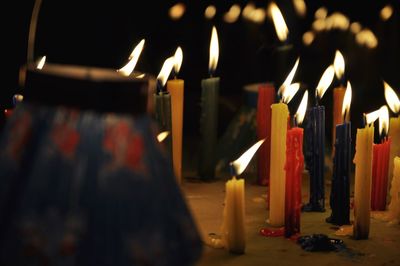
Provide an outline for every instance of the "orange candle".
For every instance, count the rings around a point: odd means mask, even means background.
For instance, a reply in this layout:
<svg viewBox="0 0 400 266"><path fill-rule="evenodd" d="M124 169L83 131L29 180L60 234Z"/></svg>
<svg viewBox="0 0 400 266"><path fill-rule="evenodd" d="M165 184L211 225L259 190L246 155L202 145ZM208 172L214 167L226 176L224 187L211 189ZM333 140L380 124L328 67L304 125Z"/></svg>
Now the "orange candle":
<svg viewBox="0 0 400 266"><path fill-rule="evenodd" d="M172 153L173 165L176 178L178 183L182 183L182 145L183 117L184 95L184 80L176 78L181 66L183 57L182 51L179 46L174 57L175 61L174 68L175 75L175 79L167 81L167 89L171 96L171 102L172 124Z"/></svg>
<svg viewBox="0 0 400 266"><path fill-rule="evenodd" d="M334 64L334 68L336 77L339 81L340 85L333 90L333 110L332 141L332 155L334 155L334 146L336 139L336 125L343 124L342 109L342 105L345 93L345 88L343 84L343 78L345 67L345 62L343 56L340 51L337 50L335 54Z"/></svg>

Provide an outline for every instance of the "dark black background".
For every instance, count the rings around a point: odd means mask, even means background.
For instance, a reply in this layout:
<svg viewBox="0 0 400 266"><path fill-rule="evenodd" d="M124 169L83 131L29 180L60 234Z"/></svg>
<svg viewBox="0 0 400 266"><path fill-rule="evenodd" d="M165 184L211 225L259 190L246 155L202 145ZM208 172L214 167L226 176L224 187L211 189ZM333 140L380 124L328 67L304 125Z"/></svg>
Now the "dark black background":
<svg viewBox="0 0 400 266"><path fill-rule="evenodd" d="M35 58L47 54L48 62L97 66L117 69L126 63L127 58L132 49L142 38L146 38L146 45L136 69L156 75L166 57L171 56L178 45L182 46L184 59L180 77L185 79L185 134L197 134L198 130L200 93L200 80L208 75L208 51L212 24L217 26L220 40L220 58L216 74L221 77L220 131L222 132L231 118L244 101L242 85L255 82L270 81L279 85L292 66L297 56L302 58L295 80L303 82L303 88L310 89L311 96L325 68L332 63L335 50L340 49L345 56L346 64L346 78L352 82L353 88L352 120L355 126L360 126L363 112L375 110L385 103L383 92L382 79L386 80L398 93L400 86L400 10L398 1L339 1L335 0L315 1L306 1L308 10L306 18L300 18L295 14L291 0L277 1L286 19L290 32L288 43L293 44L293 48L282 61L283 54L276 48L280 45L275 34L271 21L267 18L263 24L259 25L240 19L234 24L227 24L221 18L233 3L237 3L244 7L249 1L180 1L186 4L186 12L180 20L174 21L169 18L168 9L178 1L57 1L43 0L38 25L35 52ZM12 105L11 96L16 93L23 93L23 89L18 88L18 68L26 62L26 54L29 22L34 0L25 0L18 3L9 1L2 4L1 15L3 66L0 95L0 108L7 108ZM348 16L351 22L358 21L364 26L370 28L377 36L380 45L375 49L369 49L358 45L354 40L354 35L348 31L334 31L318 33L312 45L307 47L302 44L302 36L305 31L309 30L313 21L315 9L325 5L330 13L338 11ZM392 18L384 23L379 17L380 10L386 3L392 3L394 10ZM204 19L204 10L210 3L217 6L217 14L212 21ZM331 114L332 87L321 102L327 106L327 113ZM266 7L269 1L253 1L257 6ZM327 115L327 131L330 135L331 117ZM293 110L297 109L298 99L289 106Z"/></svg>

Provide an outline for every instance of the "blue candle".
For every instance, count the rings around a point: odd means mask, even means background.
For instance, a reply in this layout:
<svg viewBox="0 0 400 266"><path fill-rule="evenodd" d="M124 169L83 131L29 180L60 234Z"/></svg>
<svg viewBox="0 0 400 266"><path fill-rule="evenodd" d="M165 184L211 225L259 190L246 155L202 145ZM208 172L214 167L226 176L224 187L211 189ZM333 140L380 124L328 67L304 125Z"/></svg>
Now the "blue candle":
<svg viewBox="0 0 400 266"><path fill-rule="evenodd" d="M333 224L340 225L349 224L350 222L349 216L350 212L350 180L349 182L350 174L351 152L351 122L349 122L349 113L351 98L351 86L348 81L347 87L342 106L343 124L336 125L336 130L335 151L332 181L330 201L330 206L332 210L331 216L327 218L326 221Z"/></svg>
<svg viewBox="0 0 400 266"><path fill-rule="evenodd" d="M309 172L310 180L310 194L309 203L303 206L302 211L309 211L324 212L325 210L324 166L325 142L325 107L318 104L319 99L321 99L333 80L334 72L333 66L329 66L325 71L321 78L316 90L316 106L315 106L308 110L308 117L305 129L306 141L305 154L306 168Z"/></svg>

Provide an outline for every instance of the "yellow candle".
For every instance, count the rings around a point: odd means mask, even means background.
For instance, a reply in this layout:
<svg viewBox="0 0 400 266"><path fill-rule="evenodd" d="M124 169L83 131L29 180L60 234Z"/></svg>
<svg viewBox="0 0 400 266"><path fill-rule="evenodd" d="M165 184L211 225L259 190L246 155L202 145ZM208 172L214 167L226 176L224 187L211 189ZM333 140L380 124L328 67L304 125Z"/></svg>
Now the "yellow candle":
<svg viewBox="0 0 400 266"><path fill-rule="evenodd" d="M244 180L242 179L239 180L234 177L230 180L226 182L226 194L224 215L223 232L223 239L226 246L229 251L233 253L244 253L245 249L245 221L244 198Z"/></svg>
<svg viewBox="0 0 400 266"><path fill-rule="evenodd" d="M395 157L393 161L394 168L393 171L393 178L391 183L390 196L390 202L388 208L388 220L391 221L396 221L398 224L400 220L400 157Z"/></svg>
<svg viewBox="0 0 400 266"><path fill-rule="evenodd" d="M285 199L285 173L284 166L286 159L286 144L287 124L289 113L288 106L283 103L271 104L272 111L271 118L271 146L270 169L270 204L269 223L273 226L279 227L284 225Z"/></svg>
<svg viewBox="0 0 400 266"><path fill-rule="evenodd" d="M371 198L372 167L373 146L374 132L374 128L372 124L362 129L357 129L356 142L356 151L354 161L356 166L355 171L355 183L354 206L354 239L367 239L369 234L370 220Z"/></svg>
<svg viewBox="0 0 400 266"><path fill-rule="evenodd" d="M172 145L173 164L176 177L179 184L182 180L182 142L183 120L183 116L184 94L184 80L180 79L175 79L167 81L167 89L171 96L171 101L172 123Z"/></svg>
<svg viewBox="0 0 400 266"><path fill-rule="evenodd" d="M179 185L182 181L182 141L183 119L184 93L184 80L176 78L182 65L183 55L182 49L178 47L175 53L174 58L174 67L175 79L167 81L167 89L171 96L171 102L172 124L172 155L174 172L177 179Z"/></svg>
<svg viewBox="0 0 400 266"><path fill-rule="evenodd" d="M389 134L388 132L388 134L392 141L391 144L390 150L389 165L389 169L388 174L389 172L389 178L388 182L389 186L390 186L393 176L392 174L394 169L394 159L396 156L400 156L400 116L396 117L398 118L390 118Z"/></svg>

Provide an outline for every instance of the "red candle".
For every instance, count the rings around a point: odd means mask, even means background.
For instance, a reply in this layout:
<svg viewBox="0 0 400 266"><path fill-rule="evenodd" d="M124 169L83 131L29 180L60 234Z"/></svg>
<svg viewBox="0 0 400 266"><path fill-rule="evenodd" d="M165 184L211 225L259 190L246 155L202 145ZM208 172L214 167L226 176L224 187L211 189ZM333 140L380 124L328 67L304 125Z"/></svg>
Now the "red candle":
<svg viewBox="0 0 400 266"><path fill-rule="evenodd" d="M391 138L385 138L389 130L389 112L387 106L382 106L379 110L379 132L381 139L381 144L374 144L373 149L372 176L371 206L371 209L375 211L384 211L386 208L386 203L388 183L388 173L390 150L391 142Z"/></svg>
<svg viewBox="0 0 400 266"><path fill-rule="evenodd" d="M296 126L287 131L286 144L286 156L285 169L286 173L285 194L285 236L287 238L300 233L300 215L302 202L301 201L301 192L302 174L304 166L303 145L303 129ZM299 125L302 121L307 107L308 93L307 90L304 95L298 111L296 115L296 120Z"/></svg>
<svg viewBox="0 0 400 266"><path fill-rule="evenodd" d="M388 171L390 150L391 142L391 137L383 140L382 144L374 144L373 149L373 157L372 176L371 209L374 211L384 211L386 208L386 203L388 183Z"/></svg>
<svg viewBox="0 0 400 266"><path fill-rule="evenodd" d="M272 84L266 83L268 84L261 84L258 89L257 117L257 131L258 139L265 139L264 144L259 148L258 155L258 184L264 186L269 184L270 163L271 127L271 106L274 102L275 98L275 89Z"/></svg>

